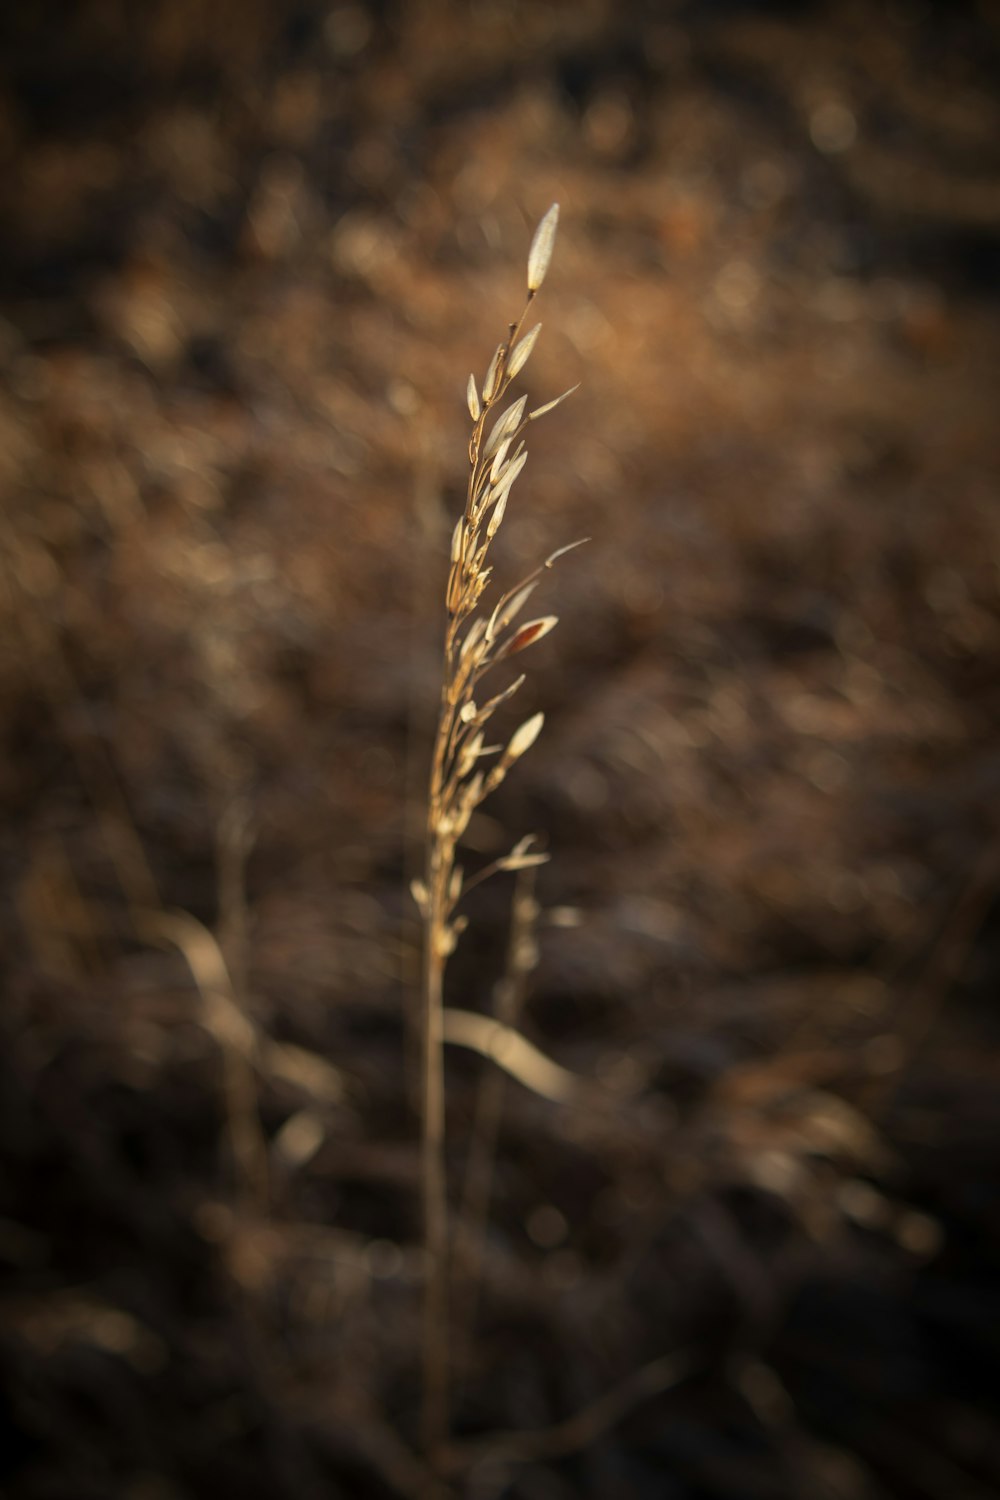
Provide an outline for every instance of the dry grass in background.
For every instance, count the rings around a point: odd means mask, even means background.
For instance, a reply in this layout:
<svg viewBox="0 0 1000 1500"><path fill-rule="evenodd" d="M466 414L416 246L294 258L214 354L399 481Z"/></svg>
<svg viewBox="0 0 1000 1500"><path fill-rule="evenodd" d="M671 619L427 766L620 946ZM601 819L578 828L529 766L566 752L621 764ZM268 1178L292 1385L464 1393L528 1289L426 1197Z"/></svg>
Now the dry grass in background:
<svg viewBox="0 0 1000 1500"><path fill-rule="evenodd" d="M418 1494L420 1183L401 1000L418 979L420 934L404 889L420 866L421 749L434 735L441 572L467 479L456 369L477 368L491 310L517 294L510 266L549 201L569 209L540 341L525 372L532 405L586 372L582 390L532 442L531 484L546 506L496 535L497 566L517 578L562 537L594 535L595 550L559 575L559 656L542 650L520 696L546 732L466 832L477 864L506 852L505 829L547 828L559 857L536 874L538 962L512 1021L490 1019L509 930L508 900L489 883L470 895L471 928L450 963L459 1030L488 1050L498 1036L551 1090L507 1086L475 1321L452 1423L469 1494L944 1500L996 1491L996 988L998 602L995 413L998 27L992 6L773 6L275 5L149 6L141 34L89 3L52 25L44 7L9 7L3 18L0 474L4 490L2 702L6 982L1 1035L4 1487L19 1500ZM464 1046L449 1054L449 1180L458 1183L488 1064ZM476 1443L512 1433L499 1473ZM260 1138L240 1126L251 1078Z"/></svg>

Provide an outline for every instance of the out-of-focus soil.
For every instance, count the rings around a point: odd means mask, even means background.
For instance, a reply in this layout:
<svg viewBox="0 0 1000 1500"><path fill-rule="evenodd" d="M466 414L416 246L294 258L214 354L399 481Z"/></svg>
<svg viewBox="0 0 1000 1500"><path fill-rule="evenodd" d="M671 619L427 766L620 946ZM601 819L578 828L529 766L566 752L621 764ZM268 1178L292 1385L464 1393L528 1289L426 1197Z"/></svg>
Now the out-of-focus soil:
<svg viewBox="0 0 1000 1500"><path fill-rule="evenodd" d="M521 1019L527 1037L607 1102L577 1109L507 1084L477 1325L458 1357L456 1496L638 1500L983 1500L1000 1492L1000 1116L997 988L1000 600L996 359L1000 257L1000 8L979 4L357 3L155 0L140 8L12 4L0 22L2 630L0 634L5 984L0 1055L3 1494L22 1500L299 1500L426 1493L416 1451L420 1257L412 1025L419 935L406 884L420 864L421 792L436 702L447 542L464 489L464 388L519 310L532 225L556 198L563 218L526 385L536 400L582 385L536 432L497 545L510 578L573 537L591 536L544 584L560 628L533 652L520 717L544 707L546 732L470 830L470 868L540 829L554 858L540 873L540 955ZM490 1011L506 942L510 888L484 885L449 976L451 1003ZM457 1217L483 1062L449 1052L449 1162ZM487 1441L498 1430L547 1433L516 1451Z"/></svg>

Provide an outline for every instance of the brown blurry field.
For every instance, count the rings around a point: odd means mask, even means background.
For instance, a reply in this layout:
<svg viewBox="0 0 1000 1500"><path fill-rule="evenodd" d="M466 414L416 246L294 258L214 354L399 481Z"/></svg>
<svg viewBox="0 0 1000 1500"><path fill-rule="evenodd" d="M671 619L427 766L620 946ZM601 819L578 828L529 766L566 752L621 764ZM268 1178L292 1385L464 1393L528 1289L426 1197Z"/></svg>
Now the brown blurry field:
<svg viewBox="0 0 1000 1500"><path fill-rule="evenodd" d="M542 609L560 615L506 728L543 708L546 732L469 829L469 868L544 830L539 961L523 1006L524 1036L587 1086L563 1104L506 1083L477 1328L457 1374L453 1497L489 1500L985 1500L1000 1493L1000 925L1000 423L1000 7L994 1L844 3L214 0L13 2L0 19L0 674L4 993L0 1022L0 1494L19 1500L320 1500L431 1495L417 1452L420 1255L414 1015L420 928L406 885L421 867L422 797L437 705L447 548L467 478L465 386L519 302L530 231L554 199L563 217L526 384L533 402L582 385L538 430L495 549L510 582L573 536L594 539L547 578ZM450 1004L490 1013L510 925L510 885L489 883L449 969ZM448 1050L449 1174L457 1205L484 1061Z"/></svg>

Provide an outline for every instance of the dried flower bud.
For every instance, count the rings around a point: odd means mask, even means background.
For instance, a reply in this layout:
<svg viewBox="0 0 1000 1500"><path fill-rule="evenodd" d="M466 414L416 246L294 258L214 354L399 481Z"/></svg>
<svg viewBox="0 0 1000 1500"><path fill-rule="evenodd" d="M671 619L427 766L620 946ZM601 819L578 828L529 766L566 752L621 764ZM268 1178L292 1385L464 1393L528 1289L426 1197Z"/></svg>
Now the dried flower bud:
<svg viewBox="0 0 1000 1500"><path fill-rule="evenodd" d="M522 396L505 410L494 426L484 450L484 457L488 457L492 454L502 441L514 432L520 423L526 403L526 397Z"/></svg>
<svg viewBox="0 0 1000 1500"><path fill-rule="evenodd" d="M434 936L434 946L438 957L443 960L447 959L455 949L457 936L452 926L445 925L436 929Z"/></svg>
<svg viewBox="0 0 1000 1500"><path fill-rule="evenodd" d="M527 461L527 452L520 452L516 458L512 459L505 469L495 485L492 498L495 502L500 496L508 492L523 469Z"/></svg>
<svg viewBox="0 0 1000 1500"><path fill-rule="evenodd" d="M485 627L481 619L477 618L471 622L465 635L461 642L459 650L460 658L464 658L467 653L474 648L484 633Z"/></svg>
<svg viewBox="0 0 1000 1500"><path fill-rule="evenodd" d="M470 373L467 390L467 400L469 412L473 422L477 421L481 413L481 406L474 375Z"/></svg>
<svg viewBox="0 0 1000 1500"><path fill-rule="evenodd" d="M507 368L508 375L512 380L525 365L532 352L542 327L540 322L526 334L513 349Z"/></svg>
<svg viewBox="0 0 1000 1500"><path fill-rule="evenodd" d="M457 764L456 773L459 778L465 777L472 769L483 748L483 736L481 730L463 744L459 753Z"/></svg>
<svg viewBox="0 0 1000 1500"><path fill-rule="evenodd" d="M502 522L510 492L510 487L506 486L500 496L491 514L486 534L488 541L492 540Z"/></svg>
<svg viewBox="0 0 1000 1500"><path fill-rule="evenodd" d="M551 411L565 400L579 388L579 383L578 383L553 400L536 409L529 413L528 421L534 421Z"/></svg>
<svg viewBox="0 0 1000 1500"><path fill-rule="evenodd" d="M430 909L430 896L426 885L422 879L413 879L410 884L410 891L421 915L426 917Z"/></svg>
<svg viewBox="0 0 1000 1500"><path fill-rule="evenodd" d="M496 482L497 478L508 453L513 440L512 437L507 437L499 446L492 462L489 479L491 484Z"/></svg>
<svg viewBox="0 0 1000 1500"><path fill-rule="evenodd" d="M482 393L484 403L488 404L495 396L499 385L500 369L506 345L500 344L497 348L489 366L484 380Z"/></svg>
<svg viewBox="0 0 1000 1500"><path fill-rule="evenodd" d="M452 830L455 840L460 839L468 826L472 813L484 795L484 779L481 772L477 772L462 788L457 805L452 814Z"/></svg>
<svg viewBox="0 0 1000 1500"><path fill-rule="evenodd" d="M492 641L497 631L503 629L514 619L537 586L537 581L530 581L505 600L501 600L496 607L486 629L486 637L487 644Z"/></svg>
<svg viewBox="0 0 1000 1500"><path fill-rule="evenodd" d="M520 628L506 644L498 654L498 659L509 656L524 649L542 638L552 630L559 620L557 616L548 616L528 622Z"/></svg>
<svg viewBox="0 0 1000 1500"><path fill-rule="evenodd" d="M559 205L555 202L541 220L535 232L529 252L527 283L529 293L535 293L542 285L551 260L559 214Z"/></svg>
<svg viewBox="0 0 1000 1500"><path fill-rule="evenodd" d="M541 730L544 722L544 713L539 712L523 723L512 737L504 754L503 759L508 765L522 756L533 745Z"/></svg>

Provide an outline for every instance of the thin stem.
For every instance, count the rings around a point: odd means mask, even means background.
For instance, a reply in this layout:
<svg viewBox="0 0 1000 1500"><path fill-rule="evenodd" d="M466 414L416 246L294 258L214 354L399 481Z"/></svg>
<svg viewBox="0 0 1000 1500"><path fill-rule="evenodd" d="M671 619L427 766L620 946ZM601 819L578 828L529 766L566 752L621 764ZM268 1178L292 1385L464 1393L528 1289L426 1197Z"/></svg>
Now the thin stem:
<svg viewBox="0 0 1000 1500"><path fill-rule="evenodd" d="M464 1354L473 1341L482 1274L497 1147L505 1089L504 1075L499 1069L490 1068L481 1075L466 1166L463 1200L464 1282L459 1330ZM496 989L496 1016L503 1024L516 1025L525 997L530 971L533 966L533 931L537 915L534 894L537 871L530 867L518 872L514 889L505 971Z"/></svg>
<svg viewBox="0 0 1000 1500"><path fill-rule="evenodd" d="M445 1103L443 1053L443 962L435 939L437 928L433 915L427 921L424 958L422 1187L426 1262L423 1313L423 1406L422 1421L424 1454L433 1469L441 1462L448 1435L448 1328L447 1203L444 1155L445 1137Z"/></svg>
<svg viewBox="0 0 1000 1500"><path fill-rule="evenodd" d="M441 709L432 765L428 805L426 878L429 900L424 929L422 1060L422 1139L421 1168L425 1261L422 1345L423 1383L422 1437L425 1457L433 1469L443 1460L449 1429L448 1398L449 1363L448 1342L448 1218L445 1161L446 1128L443 1041L443 985L445 962L446 901L454 848L442 831L442 796L446 749L455 713L449 699L454 632L450 625L446 639Z"/></svg>

